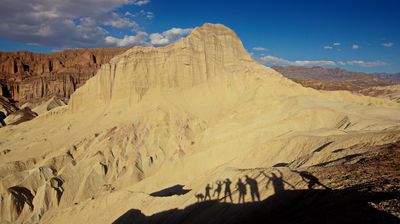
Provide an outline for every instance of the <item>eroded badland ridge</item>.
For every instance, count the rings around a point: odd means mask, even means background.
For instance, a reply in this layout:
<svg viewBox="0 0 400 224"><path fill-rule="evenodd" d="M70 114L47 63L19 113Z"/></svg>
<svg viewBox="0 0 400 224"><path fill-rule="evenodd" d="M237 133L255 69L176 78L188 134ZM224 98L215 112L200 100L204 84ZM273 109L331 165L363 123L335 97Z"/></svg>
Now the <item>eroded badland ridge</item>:
<svg viewBox="0 0 400 224"><path fill-rule="evenodd" d="M31 103L40 102L54 96L64 99L68 99L71 94L78 88L84 84L87 79L91 78L102 64L106 63L113 57L126 51L129 48L95 48L93 49L74 49L66 50L50 54L43 54L28 52L0 52L1 85L0 95L11 98L21 105L28 102Z"/></svg>
<svg viewBox="0 0 400 224"><path fill-rule="evenodd" d="M43 54L28 52L0 52L0 111L1 119L6 116L3 123L8 125L18 124L34 118L38 115L42 114L55 108L64 105L68 102L70 95L90 78L95 75L101 65L108 62L113 57L126 51L129 48L94 48L90 49L71 49L49 54Z"/></svg>
<svg viewBox="0 0 400 224"><path fill-rule="evenodd" d="M206 24L193 30L189 36L165 47L133 47L102 66L97 73L72 95L69 104L52 110L30 121L0 129L0 220L5 223L199 223L214 221L220 223L254 222L272 220L290 223L312 223L323 219L327 224L340 220L354 220L358 222L397 222L399 217L398 198L399 185L398 156L400 136L400 105L390 100L355 95L348 92L326 92L304 87L285 78L279 73L252 60L235 33L227 27L217 24ZM215 190L217 180L228 182L228 178L231 182L231 193L235 202L220 203L216 200L197 203L208 183ZM238 193L235 186L238 178L259 191L261 202L237 205ZM245 197L246 203L251 199L249 191Z"/></svg>

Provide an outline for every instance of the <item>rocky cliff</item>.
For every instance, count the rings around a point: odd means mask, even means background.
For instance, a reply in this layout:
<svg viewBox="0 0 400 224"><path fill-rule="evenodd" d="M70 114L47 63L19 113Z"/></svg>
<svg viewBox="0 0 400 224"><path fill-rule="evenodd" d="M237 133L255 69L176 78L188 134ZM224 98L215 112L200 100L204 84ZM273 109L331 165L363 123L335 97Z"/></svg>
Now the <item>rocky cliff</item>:
<svg viewBox="0 0 400 224"><path fill-rule="evenodd" d="M29 52L0 52L0 74L1 86L0 95L10 98L22 104L28 102L34 103L46 100L53 96L59 97L67 100L72 93L78 88L84 84L86 80L93 76L101 65L108 62L113 57L124 52L128 48L99 48L95 49L76 49L66 50L50 54L41 54Z"/></svg>

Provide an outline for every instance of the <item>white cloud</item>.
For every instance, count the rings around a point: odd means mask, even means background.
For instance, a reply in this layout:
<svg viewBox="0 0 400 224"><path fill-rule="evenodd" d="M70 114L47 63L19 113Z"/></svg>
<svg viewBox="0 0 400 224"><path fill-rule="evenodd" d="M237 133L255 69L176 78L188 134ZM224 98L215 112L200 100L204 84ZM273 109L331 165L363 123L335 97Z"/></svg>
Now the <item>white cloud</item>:
<svg viewBox="0 0 400 224"><path fill-rule="evenodd" d="M150 19L154 18L154 14L151 12L143 10L140 10L139 15L148 19Z"/></svg>
<svg viewBox="0 0 400 224"><path fill-rule="evenodd" d="M331 50L340 46L341 46L341 43L335 42L330 45L326 45L322 48L329 50Z"/></svg>
<svg viewBox="0 0 400 224"><path fill-rule="evenodd" d="M139 6L147 4L151 1L149 0L137 0L132 3L135 5L139 5Z"/></svg>
<svg viewBox="0 0 400 224"><path fill-rule="evenodd" d="M265 55L267 56L260 57L259 60L262 63L266 65L273 66L275 65L280 66L301 66L305 67L322 66L320 67L331 66L341 65L343 66L347 65L352 66L357 66L370 68L371 67L376 67L383 66L387 65L387 63L382 61L367 61L359 60L339 61L337 62L329 60L313 60L311 61L307 60L291 61L281 58L270 55Z"/></svg>
<svg viewBox="0 0 400 224"><path fill-rule="evenodd" d="M148 19L153 19L154 17L154 13L152 12L146 12L145 18L146 17Z"/></svg>
<svg viewBox="0 0 400 224"><path fill-rule="evenodd" d="M145 32L143 32L139 31L136 35L132 36L125 35L123 38L118 38L110 36L108 36L105 38L105 42L109 44L117 45L118 46L125 46L136 45L134 46L140 45L142 46L149 45L149 44L147 40L148 34Z"/></svg>
<svg viewBox="0 0 400 224"><path fill-rule="evenodd" d="M103 26L111 26L116 29L129 28L135 31L139 31L139 26L130 18L124 18L117 13L113 13L114 9L126 4L142 6L150 2L149 0L71 0L65 1L59 0L55 1L43 0L24 0L23 5L19 1L11 0L2 0L0 10L0 38L5 39L9 39L25 43L33 43L45 46L58 48L79 47L91 47L104 45L104 40L107 32Z"/></svg>
<svg viewBox="0 0 400 224"><path fill-rule="evenodd" d="M341 65L348 65L364 67L370 68L371 67L375 67L384 66L388 64L386 62L378 61L370 61L356 60L352 60L354 61L340 62Z"/></svg>
<svg viewBox="0 0 400 224"><path fill-rule="evenodd" d="M126 35L122 38L110 36L105 37L105 41L107 44L121 46L139 45L141 46L156 45L158 46L170 44L187 35L192 31L192 28L183 29L181 28L173 28L168 30L161 33L153 33L149 35L145 32L141 31L137 31L136 35Z"/></svg>
<svg viewBox="0 0 400 224"><path fill-rule="evenodd" d="M134 28L132 29L137 30L139 29L139 25L136 22L129 19L120 17L118 14L114 13L112 13L112 15L109 19L104 22L104 25L111 26L115 28L120 28L118 29L127 28Z"/></svg>
<svg viewBox="0 0 400 224"><path fill-rule="evenodd" d="M389 48L393 46L394 44L391 42L384 42L386 43L382 43L382 47L383 46L387 48Z"/></svg>
<svg viewBox="0 0 400 224"><path fill-rule="evenodd" d="M154 33L150 35L150 43L153 45L166 45L172 43L181 38L188 35L192 30L192 28L183 29L181 28L173 28L171 29L166 31L160 34L161 33Z"/></svg>
<svg viewBox="0 0 400 224"><path fill-rule="evenodd" d="M361 47L359 45L355 44L353 44L352 47L352 49L359 49Z"/></svg>
<svg viewBox="0 0 400 224"><path fill-rule="evenodd" d="M126 11L124 15L124 16L129 17L135 17L135 15L128 11Z"/></svg>
<svg viewBox="0 0 400 224"><path fill-rule="evenodd" d="M154 33L150 35L151 43L151 44L156 45L165 45L169 43L169 42L168 38L165 38L162 34L156 33Z"/></svg>
<svg viewBox="0 0 400 224"><path fill-rule="evenodd" d="M259 58L259 59L261 63L268 65L290 66L303 66L307 67L320 66L334 66L337 64L333 61L318 60L312 61L307 60L301 61L291 61L287 60L277 57L271 55L268 55L264 56Z"/></svg>
<svg viewBox="0 0 400 224"><path fill-rule="evenodd" d="M43 37L51 35L52 31L50 27L48 26L42 26L35 34L39 36L43 36Z"/></svg>
<svg viewBox="0 0 400 224"><path fill-rule="evenodd" d="M125 17L132 17L130 18L137 17L141 17L139 16L149 19L153 19L154 17L154 13L152 12L147 11L143 10L141 10L137 13L132 13L128 11L127 10L124 14Z"/></svg>
<svg viewBox="0 0 400 224"><path fill-rule="evenodd" d="M255 51L266 51L269 49L262 47L253 47L252 49Z"/></svg>

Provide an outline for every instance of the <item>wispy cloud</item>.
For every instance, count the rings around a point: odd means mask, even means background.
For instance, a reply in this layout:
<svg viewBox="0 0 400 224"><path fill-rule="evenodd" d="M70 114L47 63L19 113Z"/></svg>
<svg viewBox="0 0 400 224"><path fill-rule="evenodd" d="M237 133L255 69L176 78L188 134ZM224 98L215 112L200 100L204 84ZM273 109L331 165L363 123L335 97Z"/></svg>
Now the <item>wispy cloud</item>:
<svg viewBox="0 0 400 224"><path fill-rule="evenodd" d="M137 0L132 3L135 5L136 5L140 6L145 5L151 2L149 1L151 0Z"/></svg>
<svg viewBox="0 0 400 224"><path fill-rule="evenodd" d="M258 61L268 66L295 66L312 67L316 66L327 67L340 65L343 66L356 66L369 68L374 67L378 67L387 65L387 63L379 60L375 61L352 60L347 61L343 61L321 60L300 60L292 61L278 57L270 55L266 55L258 58Z"/></svg>
<svg viewBox="0 0 400 224"><path fill-rule="evenodd" d="M135 35L130 36L126 35L122 38L118 38L110 36L105 37L105 41L106 43L118 46L140 45L142 46L145 45L149 45L148 40L148 34L145 32L140 31Z"/></svg>
<svg viewBox="0 0 400 224"><path fill-rule="evenodd" d="M270 55L265 55L267 56L260 57L259 60L262 63L268 65L290 66L303 66L307 67L320 66L334 66L337 64L333 61L319 60L307 60L291 61L281 58Z"/></svg>
<svg viewBox="0 0 400 224"><path fill-rule="evenodd" d="M338 42L334 42L334 43L326 45L323 47L324 49L331 50L340 46L342 44Z"/></svg>
<svg viewBox="0 0 400 224"><path fill-rule="evenodd" d="M133 18L134 17L141 17L139 16L149 19L153 19L154 17L154 13L152 12L147 11L143 10L141 10L137 13L134 13L127 11L124 13L124 16Z"/></svg>
<svg viewBox="0 0 400 224"><path fill-rule="evenodd" d="M266 51L269 49L262 47L253 47L252 49L255 51Z"/></svg>
<svg viewBox="0 0 400 224"><path fill-rule="evenodd" d="M352 49L359 49L361 47L357 44L353 44L352 47Z"/></svg>
<svg viewBox="0 0 400 224"><path fill-rule="evenodd" d="M384 42L386 43L382 43L382 47L383 46L387 48L389 48L393 46L395 44L391 42Z"/></svg>
<svg viewBox="0 0 400 224"><path fill-rule="evenodd" d="M124 16L131 17L135 17L136 15L128 11L126 12L125 12Z"/></svg>
<svg viewBox="0 0 400 224"><path fill-rule="evenodd" d="M192 30L192 28L188 28L184 29L180 28L173 28L161 33L154 33L150 35L150 43L153 45L166 45L172 43L181 38L188 35Z"/></svg>
<svg viewBox="0 0 400 224"><path fill-rule="evenodd" d="M134 21L126 18L124 18L119 15L115 13L112 13L110 17L106 21L105 19L104 25L113 27L114 28L122 29L123 28L131 28L136 30L139 29L139 25Z"/></svg>
<svg viewBox="0 0 400 224"><path fill-rule="evenodd" d="M357 66L369 68L374 67L378 67L387 65L387 63L382 61L371 61L355 60L351 60L353 61L339 62L337 63L341 65L346 65Z"/></svg>

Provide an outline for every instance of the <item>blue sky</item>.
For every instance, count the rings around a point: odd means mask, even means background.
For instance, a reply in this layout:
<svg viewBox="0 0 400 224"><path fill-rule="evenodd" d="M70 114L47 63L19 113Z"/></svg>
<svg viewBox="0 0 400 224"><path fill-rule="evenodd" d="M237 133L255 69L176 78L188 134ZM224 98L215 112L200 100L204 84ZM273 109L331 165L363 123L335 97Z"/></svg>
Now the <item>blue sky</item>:
<svg viewBox="0 0 400 224"><path fill-rule="evenodd" d="M267 65L290 65L340 67L355 71L378 72L400 72L400 0L355 0L319 1L315 0L303 1L298 0L262 1L249 0L245 1L218 1L204 0L200 1L178 0L72 0L68 1L56 0L52 2L44 0L25 0L23 5L14 0L1 0L0 17L0 51L26 50L46 53L66 48L79 47L148 45L160 46L171 43L188 34L191 29L206 22L222 23L236 31L247 49L252 53L254 58Z"/></svg>

